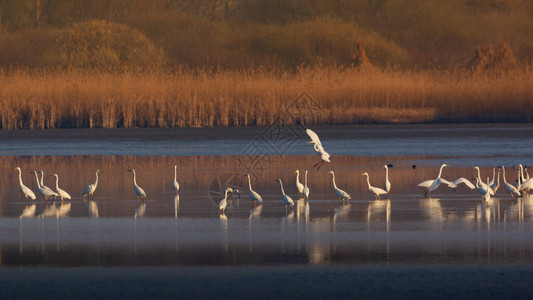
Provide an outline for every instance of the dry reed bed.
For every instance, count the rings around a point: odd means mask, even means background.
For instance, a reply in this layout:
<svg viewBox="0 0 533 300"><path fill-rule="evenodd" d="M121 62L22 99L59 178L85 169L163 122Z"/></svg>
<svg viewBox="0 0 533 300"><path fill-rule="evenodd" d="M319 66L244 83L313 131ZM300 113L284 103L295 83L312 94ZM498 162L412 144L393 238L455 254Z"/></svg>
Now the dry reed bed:
<svg viewBox="0 0 533 300"><path fill-rule="evenodd" d="M308 124L399 123L426 122L528 122L533 120L533 76L531 72L519 71L496 75L461 72L447 73L433 71L421 72L389 71L366 73L351 69L322 67L318 68L303 68L294 73L259 69L242 71L180 70L173 72L129 72L117 73L90 71L34 71L12 70L0 72L0 125L2 129L160 127L221 126L268 125L280 117L290 125L298 120ZM312 98L302 102L296 100L304 91Z"/></svg>

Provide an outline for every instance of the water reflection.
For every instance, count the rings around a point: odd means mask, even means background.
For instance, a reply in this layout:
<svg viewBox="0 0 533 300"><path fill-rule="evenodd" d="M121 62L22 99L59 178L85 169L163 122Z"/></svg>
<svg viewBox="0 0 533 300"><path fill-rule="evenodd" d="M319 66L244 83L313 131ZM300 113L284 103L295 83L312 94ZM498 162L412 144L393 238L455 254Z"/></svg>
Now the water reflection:
<svg viewBox="0 0 533 300"><path fill-rule="evenodd" d="M36 208L36 204L33 204L29 205L29 204L25 206L22 212L19 217L20 219L25 218L34 218L35 216Z"/></svg>
<svg viewBox="0 0 533 300"><path fill-rule="evenodd" d="M87 216L94 218L98 218L99 216L98 205L96 201L93 200L83 201L83 206Z"/></svg>
<svg viewBox="0 0 533 300"><path fill-rule="evenodd" d="M135 219L139 218L144 217L146 210L146 201L139 201L134 213L134 217Z"/></svg>

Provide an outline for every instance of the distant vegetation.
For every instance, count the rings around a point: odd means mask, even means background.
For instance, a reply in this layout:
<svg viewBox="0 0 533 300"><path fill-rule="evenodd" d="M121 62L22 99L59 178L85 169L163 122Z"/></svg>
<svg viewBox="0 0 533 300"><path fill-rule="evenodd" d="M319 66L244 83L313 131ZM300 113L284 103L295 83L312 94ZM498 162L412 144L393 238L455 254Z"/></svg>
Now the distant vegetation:
<svg viewBox="0 0 533 300"><path fill-rule="evenodd" d="M66 40L60 38L80 28L79 23L95 20L104 20L108 23L100 23L100 37L123 47L134 47L128 37L142 37L145 46L153 42L145 58L134 55L141 65L154 60L161 62L158 50L164 52L169 65L185 64L191 67L215 66L233 69L261 65L273 65L294 68L303 64L308 65L323 64L348 65L352 62L356 44L361 43L365 45L369 59L377 66L397 65L406 68L449 67L464 66L472 58L477 47L505 42L520 62L530 53L533 42L533 2L529 0L387 0L369 1L337 0L144 0L137 1L123 0L0 0L0 66L16 65L32 67L79 63L61 55ZM116 61L115 53L101 53L92 63L98 60L97 65ZM68 47L82 47L71 51L84 52L86 47L74 41ZM94 39L87 39L95 47L99 45Z"/></svg>
<svg viewBox="0 0 533 300"><path fill-rule="evenodd" d="M267 125L281 117L289 124L296 122L293 115L284 114L285 108L305 90L320 108L306 112L305 124L323 124L437 122L533 122L533 0L388 0L366 1L340 0L114 0L0 0L0 125L1 129L86 127L91 128Z"/></svg>

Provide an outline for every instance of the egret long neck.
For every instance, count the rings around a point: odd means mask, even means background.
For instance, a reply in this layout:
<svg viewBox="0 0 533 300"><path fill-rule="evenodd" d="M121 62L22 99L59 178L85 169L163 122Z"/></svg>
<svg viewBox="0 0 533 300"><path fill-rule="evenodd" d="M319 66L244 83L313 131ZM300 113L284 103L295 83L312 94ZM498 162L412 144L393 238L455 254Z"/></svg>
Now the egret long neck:
<svg viewBox="0 0 533 300"><path fill-rule="evenodd" d="M442 174L443 168L446 166L442 165L440 168L439 173L437 178L440 178Z"/></svg>
<svg viewBox="0 0 533 300"><path fill-rule="evenodd" d="M495 168L493 168L493 171L492 178L490 182L490 183L494 183L496 175L495 170Z"/></svg>
<svg viewBox="0 0 533 300"><path fill-rule="evenodd" d="M42 186L44 186L44 181L43 183L44 176L44 172L39 172L41 173L41 177L40 184Z"/></svg>
<svg viewBox="0 0 533 300"><path fill-rule="evenodd" d="M335 181L335 176L333 172L332 174L332 181L335 189L336 188L337 188Z"/></svg>
<svg viewBox="0 0 533 300"><path fill-rule="evenodd" d="M98 172L95 173L96 179L94 185L96 187L98 183Z"/></svg>
<svg viewBox="0 0 533 300"><path fill-rule="evenodd" d="M23 185L21 174L21 172L18 168L19 177L19 181L20 185Z"/></svg>
<svg viewBox="0 0 533 300"><path fill-rule="evenodd" d="M177 166L175 166L174 179L174 181L177 181Z"/></svg>
<svg viewBox="0 0 533 300"><path fill-rule="evenodd" d="M369 175L368 174L364 175L367 177L367 184L369 189L372 187L369 180ZM440 178L440 175L439 176Z"/></svg>
<svg viewBox="0 0 533 300"><path fill-rule="evenodd" d="M296 179L296 184L299 185L300 184L299 179L299 172L295 173L297 174Z"/></svg>
<svg viewBox="0 0 533 300"><path fill-rule="evenodd" d="M248 179L249 189L252 190L251 183L251 181L250 176L247 176Z"/></svg>
<svg viewBox="0 0 533 300"><path fill-rule="evenodd" d="M386 181L388 181L388 168L389 167L385 166L386 172Z"/></svg>
<svg viewBox="0 0 533 300"><path fill-rule="evenodd" d="M37 173L36 172L34 173L35 175L38 188L42 188L41 187Z"/></svg>
<svg viewBox="0 0 533 300"><path fill-rule="evenodd" d="M507 183L506 180L505 173L505 169L502 165L502 170L503 182L506 183Z"/></svg>
<svg viewBox="0 0 533 300"><path fill-rule="evenodd" d="M136 176L135 171L131 172L133 173L133 181L135 186L137 186L136 180Z"/></svg>
<svg viewBox="0 0 533 300"><path fill-rule="evenodd" d="M280 180L280 184L281 190L283 195L285 195L285 194L282 182Z"/></svg>
<svg viewBox="0 0 533 300"><path fill-rule="evenodd" d="M57 175L55 176L56 178L56 190L59 190L58 181L59 180Z"/></svg>

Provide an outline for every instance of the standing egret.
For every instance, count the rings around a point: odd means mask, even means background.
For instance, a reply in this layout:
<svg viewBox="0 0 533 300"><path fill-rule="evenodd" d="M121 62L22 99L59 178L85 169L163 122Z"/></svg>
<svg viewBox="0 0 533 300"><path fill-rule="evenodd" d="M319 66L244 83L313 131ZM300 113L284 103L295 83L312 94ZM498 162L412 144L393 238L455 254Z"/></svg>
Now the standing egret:
<svg viewBox="0 0 533 300"><path fill-rule="evenodd" d="M28 199L35 200L36 198L34 192L23 184L22 178L21 176L22 172L19 166L13 169L16 170L18 170L19 176L19 189L21 193L22 193L24 197L26 202L30 200Z"/></svg>
<svg viewBox="0 0 533 300"><path fill-rule="evenodd" d="M310 189L309 188L307 184L307 180L308 172L306 169L305 171L304 188L303 193L305 200L309 200Z"/></svg>
<svg viewBox="0 0 533 300"><path fill-rule="evenodd" d="M43 188L48 190L54 192L53 190L45 185L44 184L44 171L41 170L37 172L41 174L40 183L41 188Z"/></svg>
<svg viewBox="0 0 533 300"><path fill-rule="evenodd" d="M335 175L333 171L330 171L327 173L332 174L332 180L334 188L334 190L339 199L343 201L350 200L351 198L351 196L346 192L340 189L336 186L335 179Z"/></svg>
<svg viewBox="0 0 533 300"><path fill-rule="evenodd" d="M179 183L177 181L177 165L174 165L174 180L172 184L172 188L174 191L176 196L178 194L179 190Z"/></svg>
<svg viewBox="0 0 533 300"><path fill-rule="evenodd" d="M83 197L87 196L87 200L88 200L92 197L94 200L94 193L97 187L98 183L98 173L101 172L98 168L95 173L96 179L94 183L92 184L87 185L84 189L82 193L82 197Z"/></svg>
<svg viewBox="0 0 533 300"><path fill-rule="evenodd" d="M477 166L472 167L477 170L477 174L478 182L479 186L486 188L488 188L487 189L491 196L494 196L494 192L491 187L482 181L480 174L480 168Z"/></svg>
<svg viewBox="0 0 533 300"><path fill-rule="evenodd" d="M136 180L136 173L134 169L130 169L126 171L128 171L133 173L133 178L134 190L137 195L139 201L141 198L144 202L146 199L146 195L144 191L141 187L137 185Z"/></svg>
<svg viewBox="0 0 533 300"><path fill-rule="evenodd" d="M504 187L512 198L519 197L521 194L516 187L506 182L505 169L503 165L501 167L502 171L503 181L503 185Z"/></svg>
<svg viewBox="0 0 533 300"><path fill-rule="evenodd" d="M39 194L45 198L46 202L47 204L50 197L59 197L59 194L56 193L51 190L52 189L46 188L41 186L39 181L38 172L34 171L30 172L34 174L35 174L37 186L38 186L38 190Z"/></svg>
<svg viewBox="0 0 533 300"><path fill-rule="evenodd" d="M219 209L222 214L224 214L227 206L227 199L229 194L233 192L231 188L226 188L224 191L224 197L219 204Z"/></svg>
<svg viewBox="0 0 533 300"><path fill-rule="evenodd" d="M367 183L369 191L374 194L376 200L377 199L381 199L380 195L386 195L387 193L387 191L377 187L373 187L370 183L369 178L369 174L365 172L361 175L367 177Z"/></svg>
<svg viewBox="0 0 533 300"><path fill-rule="evenodd" d="M475 177L471 180L475 180L475 184L477 191L481 194L482 198L485 198L485 195L488 194L490 195L489 189L488 185L484 184L485 185L481 185L482 182L476 177ZM488 198L490 199L490 197Z"/></svg>
<svg viewBox="0 0 533 300"><path fill-rule="evenodd" d="M299 194L302 195L303 195L304 191L304 186L299 180L299 170L297 170L293 172L296 173L296 186Z"/></svg>
<svg viewBox="0 0 533 300"><path fill-rule="evenodd" d="M326 162L331 162L329 158L330 158L330 156L324 149L318 136L315 132L310 129L306 129L306 133L308 134L312 141L308 142L314 144L314 150L321 156L321 160L312 167L318 166L317 170L319 170L322 165Z"/></svg>
<svg viewBox="0 0 533 300"><path fill-rule="evenodd" d="M56 180L56 184L55 189L56 187L56 193L59 194L60 197L62 202L64 201L64 199L70 200L71 198L71 196L65 191L59 188L58 183L59 179L57 174L53 174L52 176L55 176Z"/></svg>
<svg viewBox="0 0 533 300"><path fill-rule="evenodd" d="M430 193L438 187L442 182L441 177L443 168L449 165L445 164L442 164L440 168L439 173L436 179L433 179L427 180L418 184L417 186L423 190L425 194L425 196L430 196Z"/></svg>
<svg viewBox="0 0 533 300"><path fill-rule="evenodd" d="M283 201L286 207L286 208L295 206L294 205L294 202L290 196L286 195L284 191L283 186L281 179L277 179L276 181L280 183L281 190L283 197Z"/></svg>
<svg viewBox="0 0 533 300"><path fill-rule="evenodd" d="M391 183L390 183L388 175L389 171L389 167L388 165L384 165L386 172L385 176L386 174L384 185L384 189L388 195L389 191L390 193L391 187Z"/></svg>
<svg viewBox="0 0 533 300"><path fill-rule="evenodd" d="M263 201L261 196L256 192L252 189L250 176L249 174L243 175L248 178L249 190L249 196L254 202L258 203L262 203Z"/></svg>

